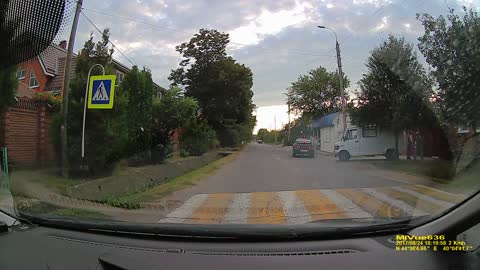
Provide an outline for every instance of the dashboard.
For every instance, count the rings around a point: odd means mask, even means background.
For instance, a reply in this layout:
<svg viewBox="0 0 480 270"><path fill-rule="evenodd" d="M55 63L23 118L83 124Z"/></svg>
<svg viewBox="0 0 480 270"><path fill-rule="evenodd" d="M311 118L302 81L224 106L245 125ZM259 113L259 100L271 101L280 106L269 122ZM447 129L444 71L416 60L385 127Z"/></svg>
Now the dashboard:
<svg viewBox="0 0 480 270"><path fill-rule="evenodd" d="M102 269L106 270L127 269L271 269L279 270L288 269L333 269L337 270L356 269L388 269L392 270L431 269L480 269L480 250L469 252L396 251L392 235L387 235L375 237L347 239L286 242L243 242L183 241L111 235L100 233L91 233L27 225L23 225L10 227L9 232L0 234L0 269Z"/></svg>

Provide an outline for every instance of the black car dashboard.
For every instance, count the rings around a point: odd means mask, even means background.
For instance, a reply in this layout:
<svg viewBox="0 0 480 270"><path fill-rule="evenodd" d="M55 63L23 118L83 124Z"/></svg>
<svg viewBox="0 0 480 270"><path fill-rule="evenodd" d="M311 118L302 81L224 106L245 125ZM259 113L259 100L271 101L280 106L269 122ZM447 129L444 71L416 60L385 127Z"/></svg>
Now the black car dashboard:
<svg viewBox="0 0 480 270"><path fill-rule="evenodd" d="M273 269L277 270L286 269L383 269L398 270L423 269L480 269L480 251L462 252L397 251L392 240L394 235L360 238L333 240L272 242L217 242L204 240L190 241L171 241L163 239L150 239L126 236L107 235L100 233L91 233L25 225L10 227L10 232L0 234L0 269L115 269Z"/></svg>

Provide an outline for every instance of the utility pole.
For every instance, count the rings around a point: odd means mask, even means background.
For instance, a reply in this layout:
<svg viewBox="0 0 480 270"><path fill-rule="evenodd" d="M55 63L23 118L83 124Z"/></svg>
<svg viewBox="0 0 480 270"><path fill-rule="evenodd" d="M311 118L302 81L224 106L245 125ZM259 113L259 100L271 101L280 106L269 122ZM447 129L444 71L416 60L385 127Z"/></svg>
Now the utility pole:
<svg viewBox="0 0 480 270"><path fill-rule="evenodd" d="M61 155L61 164L62 168L61 172L63 177L68 177L69 172L68 155L68 131L67 133L68 125L67 117L68 115L68 97L70 78L70 72L72 64L72 58L74 47L75 37L78 25L79 17L82 8L83 0L77 0L77 4L73 22L68 44L67 53L62 91L62 105L61 109L63 121L61 128L61 146L62 150Z"/></svg>
<svg viewBox="0 0 480 270"><path fill-rule="evenodd" d="M326 29L334 33L335 37L336 45L336 54L338 69L339 85L340 89L341 107L343 118L343 133L345 133L347 127L346 118L346 100L344 92L343 75L341 60L340 46L338 40L337 35L335 31L325 26L316 26L321 29Z"/></svg>
<svg viewBox="0 0 480 270"><path fill-rule="evenodd" d="M346 104L346 100L344 92L343 75L341 59L340 47L337 38L336 39L336 47L337 61L339 77L339 82L341 101L341 107L343 118L343 132L345 132L347 127L346 118L346 108L345 110Z"/></svg>
<svg viewBox="0 0 480 270"><path fill-rule="evenodd" d="M290 142L290 133L291 129L290 118L290 104L289 102L287 103L288 107L288 142Z"/></svg>
<svg viewBox="0 0 480 270"><path fill-rule="evenodd" d="M275 144L277 144L277 137L276 122L276 115L274 115L274 139L275 137L274 141L275 139Z"/></svg>

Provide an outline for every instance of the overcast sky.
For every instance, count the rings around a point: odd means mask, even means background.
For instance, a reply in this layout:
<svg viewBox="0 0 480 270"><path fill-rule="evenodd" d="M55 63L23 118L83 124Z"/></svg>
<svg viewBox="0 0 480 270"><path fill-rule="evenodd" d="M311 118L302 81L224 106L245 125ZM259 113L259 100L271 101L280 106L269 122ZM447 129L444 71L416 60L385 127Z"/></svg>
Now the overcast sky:
<svg viewBox="0 0 480 270"><path fill-rule="evenodd" d="M316 28L316 25L325 25L335 30L340 42L344 71L353 83L348 90L354 90L360 77L365 71L364 63L370 51L382 41L389 33L405 36L408 41L416 44L418 38L423 32L423 28L415 17L416 13L426 12L435 16L448 13L448 6L457 10L462 5L478 7L478 1L464 0L337 0L267 0L263 1L245 0L183 0L179 1L157 0L106 0L102 1L84 0L84 11L100 29L111 28L111 41L136 65L150 67L155 82L165 87L169 85L168 77L171 70L177 67L181 58L174 48L178 44L187 41L201 28L212 28L229 33L231 42L227 50L237 61L251 68L254 78L254 103L260 107L273 106L279 113L278 119L285 119L286 106L278 107L285 104L284 90L302 74L315 67L323 66L332 71L336 70L335 49L335 39L332 32ZM91 31L97 33L82 15L80 21L76 44L76 51L80 49ZM257 112L257 118L261 118L262 127L269 128L272 110L264 109ZM128 66L132 65L117 51L113 57ZM106 13L117 17L101 14L97 12Z"/></svg>

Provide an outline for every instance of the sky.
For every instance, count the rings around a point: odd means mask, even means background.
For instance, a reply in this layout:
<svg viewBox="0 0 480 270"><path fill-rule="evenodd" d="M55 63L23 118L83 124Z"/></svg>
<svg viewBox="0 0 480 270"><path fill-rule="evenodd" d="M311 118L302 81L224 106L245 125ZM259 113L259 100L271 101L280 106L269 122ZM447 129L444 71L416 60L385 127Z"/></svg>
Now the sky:
<svg viewBox="0 0 480 270"><path fill-rule="evenodd" d="M226 52L253 71L253 100L257 107L257 129L262 128L279 128L288 121L285 103L285 89L301 75L321 65L331 71L336 71L335 44L335 35L327 30L318 29L316 25L324 25L334 30L340 43L343 71L350 79L351 85L346 91L353 92L358 88L357 83L366 70L365 62L371 50L377 46L390 34L404 36L409 43L417 44L417 38L423 34L423 29L416 17L416 13L428 13L434 16L447 14L449 8L453 8L459 12L462 5L471 6L477 9L480 0L290 0L265 0L261 1L245 0L230 1L226 0L106 0L102 1L84 0L83 13L90 18L99 29L110 28L112 41L118 49L114 52L114 58L128 66L133 64L151 69L154 82L166 88L170 83L167 79L171 70L177 68L182 57L175 50L175 46L187 41L201 28L212 28L230 34L230 43ZM76 51L80 50L92 31L97 39L100 35L82 14L80 20L75 44Z"/></svg>

